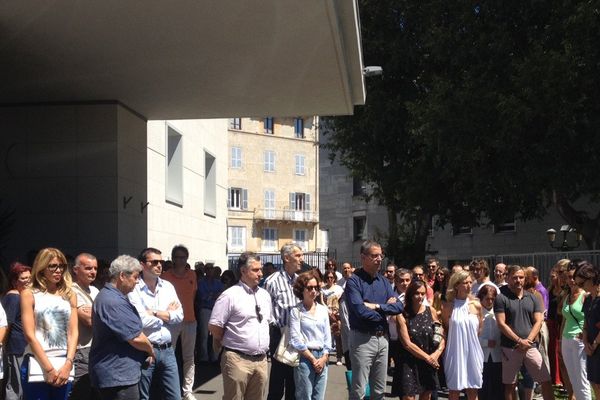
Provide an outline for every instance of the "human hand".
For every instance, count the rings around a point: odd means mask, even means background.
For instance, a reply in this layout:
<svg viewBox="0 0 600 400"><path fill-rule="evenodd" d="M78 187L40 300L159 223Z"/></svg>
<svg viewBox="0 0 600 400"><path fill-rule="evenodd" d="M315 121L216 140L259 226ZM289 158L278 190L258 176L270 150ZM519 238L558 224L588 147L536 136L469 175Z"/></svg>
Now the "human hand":
<svg viewBox="0 0 600 400"><path fill-rule="evenodd" d="M593 346L588 343L587 342L584 346L584 350L587 356L592 356L594 352L595 348L594 350Z"/></svg>
<svg viewBox="0 0 600 400"><path fill-rule="evenodd" d="M429 364L436 369L440 368L439 367L439 364L437 359L432 355L428 355L426 359L427 363Z"/></svg>
<svg viewBox="0 0 600 400"><path fill-rule="evenodd" d="M492 339L493 340L488 340L488 347L491 348L495 348L496 346L496 341Z"/></svg>
<svg viewBox="0 0 600 400"><path fill-rule="evenodd" d="M377 304L366 302L364 302L364 305L371 310L376 310L377 308Z"/></svg>
<svg viewBox="0 0 600 400"><path fill-rule="evenodd" d="M178 302L174 301L170 303L167 308L167 311L174 311L180 308L181 306Z"/></svg>
<svg viewBox="0 0 600 400"><path fill-rule="evenodd" d="M397 302L397 298L395 297L390 297L387 301L386 303L389 304L395 304Z"/></svg>

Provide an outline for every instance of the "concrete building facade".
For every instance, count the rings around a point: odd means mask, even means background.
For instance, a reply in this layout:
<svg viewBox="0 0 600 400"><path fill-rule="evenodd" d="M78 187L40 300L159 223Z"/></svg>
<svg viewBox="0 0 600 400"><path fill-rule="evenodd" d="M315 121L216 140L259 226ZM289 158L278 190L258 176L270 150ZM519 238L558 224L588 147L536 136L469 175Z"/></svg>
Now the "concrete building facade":
<svg viewBox="0 0 600 400"><path fill-rule="evenodd" d="M297 241L305 251L321 250L324 245L319 229L319 151L318 142L319 130L317 117L269 118L234 118L229 120L228 140L229 153L228 172L228 252L233 255L245 250L276 253L285 242Z"/></svg>

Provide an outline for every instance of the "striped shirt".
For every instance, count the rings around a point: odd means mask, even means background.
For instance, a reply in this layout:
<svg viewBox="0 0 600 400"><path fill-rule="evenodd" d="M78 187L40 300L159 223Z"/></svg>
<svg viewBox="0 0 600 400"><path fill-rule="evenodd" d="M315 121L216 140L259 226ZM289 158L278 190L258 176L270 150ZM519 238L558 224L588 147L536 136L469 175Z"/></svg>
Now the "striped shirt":
<svg viewBox="0 0 600 400"><path fill-rule="evenodd" d="M292 308L298 304L299 300L293 293L293 285L298 275L296 274L290 277L285 270L282 269L270 275L265 282L265 288L269 293L271 297L273 306L273 315L279 327L283 327L288 324L290 311Z"/></svg>

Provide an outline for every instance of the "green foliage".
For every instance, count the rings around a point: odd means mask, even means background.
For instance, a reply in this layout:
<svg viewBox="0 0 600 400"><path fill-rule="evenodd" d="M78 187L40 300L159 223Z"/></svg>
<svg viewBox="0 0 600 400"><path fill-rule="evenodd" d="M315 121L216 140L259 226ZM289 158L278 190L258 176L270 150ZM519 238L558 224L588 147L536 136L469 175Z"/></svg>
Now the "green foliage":
<svg viewBox="0 0 600 400"><path fill-rule="evenodd" d="M521 1L361 0L360 6L365 65L382 65L384 72L383 78L367 78L367 105L357 108L354 116L332 118L327 146L356 177L374 183L374 196L414 227L415 246L424 246L430 216L438 214L440 226L452 221L460 225L501 222L516 216L523 220L541 218L553 203L565 219L583 233L589 246L600 246L600 217L588 215L572 208L572 201L582 197L599 201L600 183L595 170L600 156L600 38L600 1ZM414 247L412 252L419 258L425 250ZM395 249L385 249L391 255Z"/></svg>

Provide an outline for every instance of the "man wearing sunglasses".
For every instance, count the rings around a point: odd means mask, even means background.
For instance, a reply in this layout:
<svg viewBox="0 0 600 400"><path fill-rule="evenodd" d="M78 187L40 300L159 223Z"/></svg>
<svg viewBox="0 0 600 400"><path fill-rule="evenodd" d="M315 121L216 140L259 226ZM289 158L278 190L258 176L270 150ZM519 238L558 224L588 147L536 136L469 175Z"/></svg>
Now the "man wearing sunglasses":
<svg viewBox="0 0 600 400"><path fill-rule="evenodd" d="M238 283L222 293L215 303L209 321L208 328L216 342L222 346L221 369L223 380L223 399L254 399L259 400L263 399L268 377L268 366L266 354L269 348L269 322L272 317L272 311L271 298L268 292L259 286L263 274L259 255L252 252L246 252L241 254L237 264L241 277Z"/></svg>
<svg viewBox="0 0 600 400"><path fill-rule="evenodd" d="M156 357L155 362L148 365L143 369L139 385L141 400L149 400L152 380L158 380L163 388L164 398L170 400L181 400L181 389L178 370L173 341L173 332L183 320L183 309L172 284L161 278L163 262L161 251L154 248L146 248L140 253L139 260L142 267L142 274L133 291L127 295L131 303L137 309L142 321L144 334L148 337L153 347Z"/></svg>

